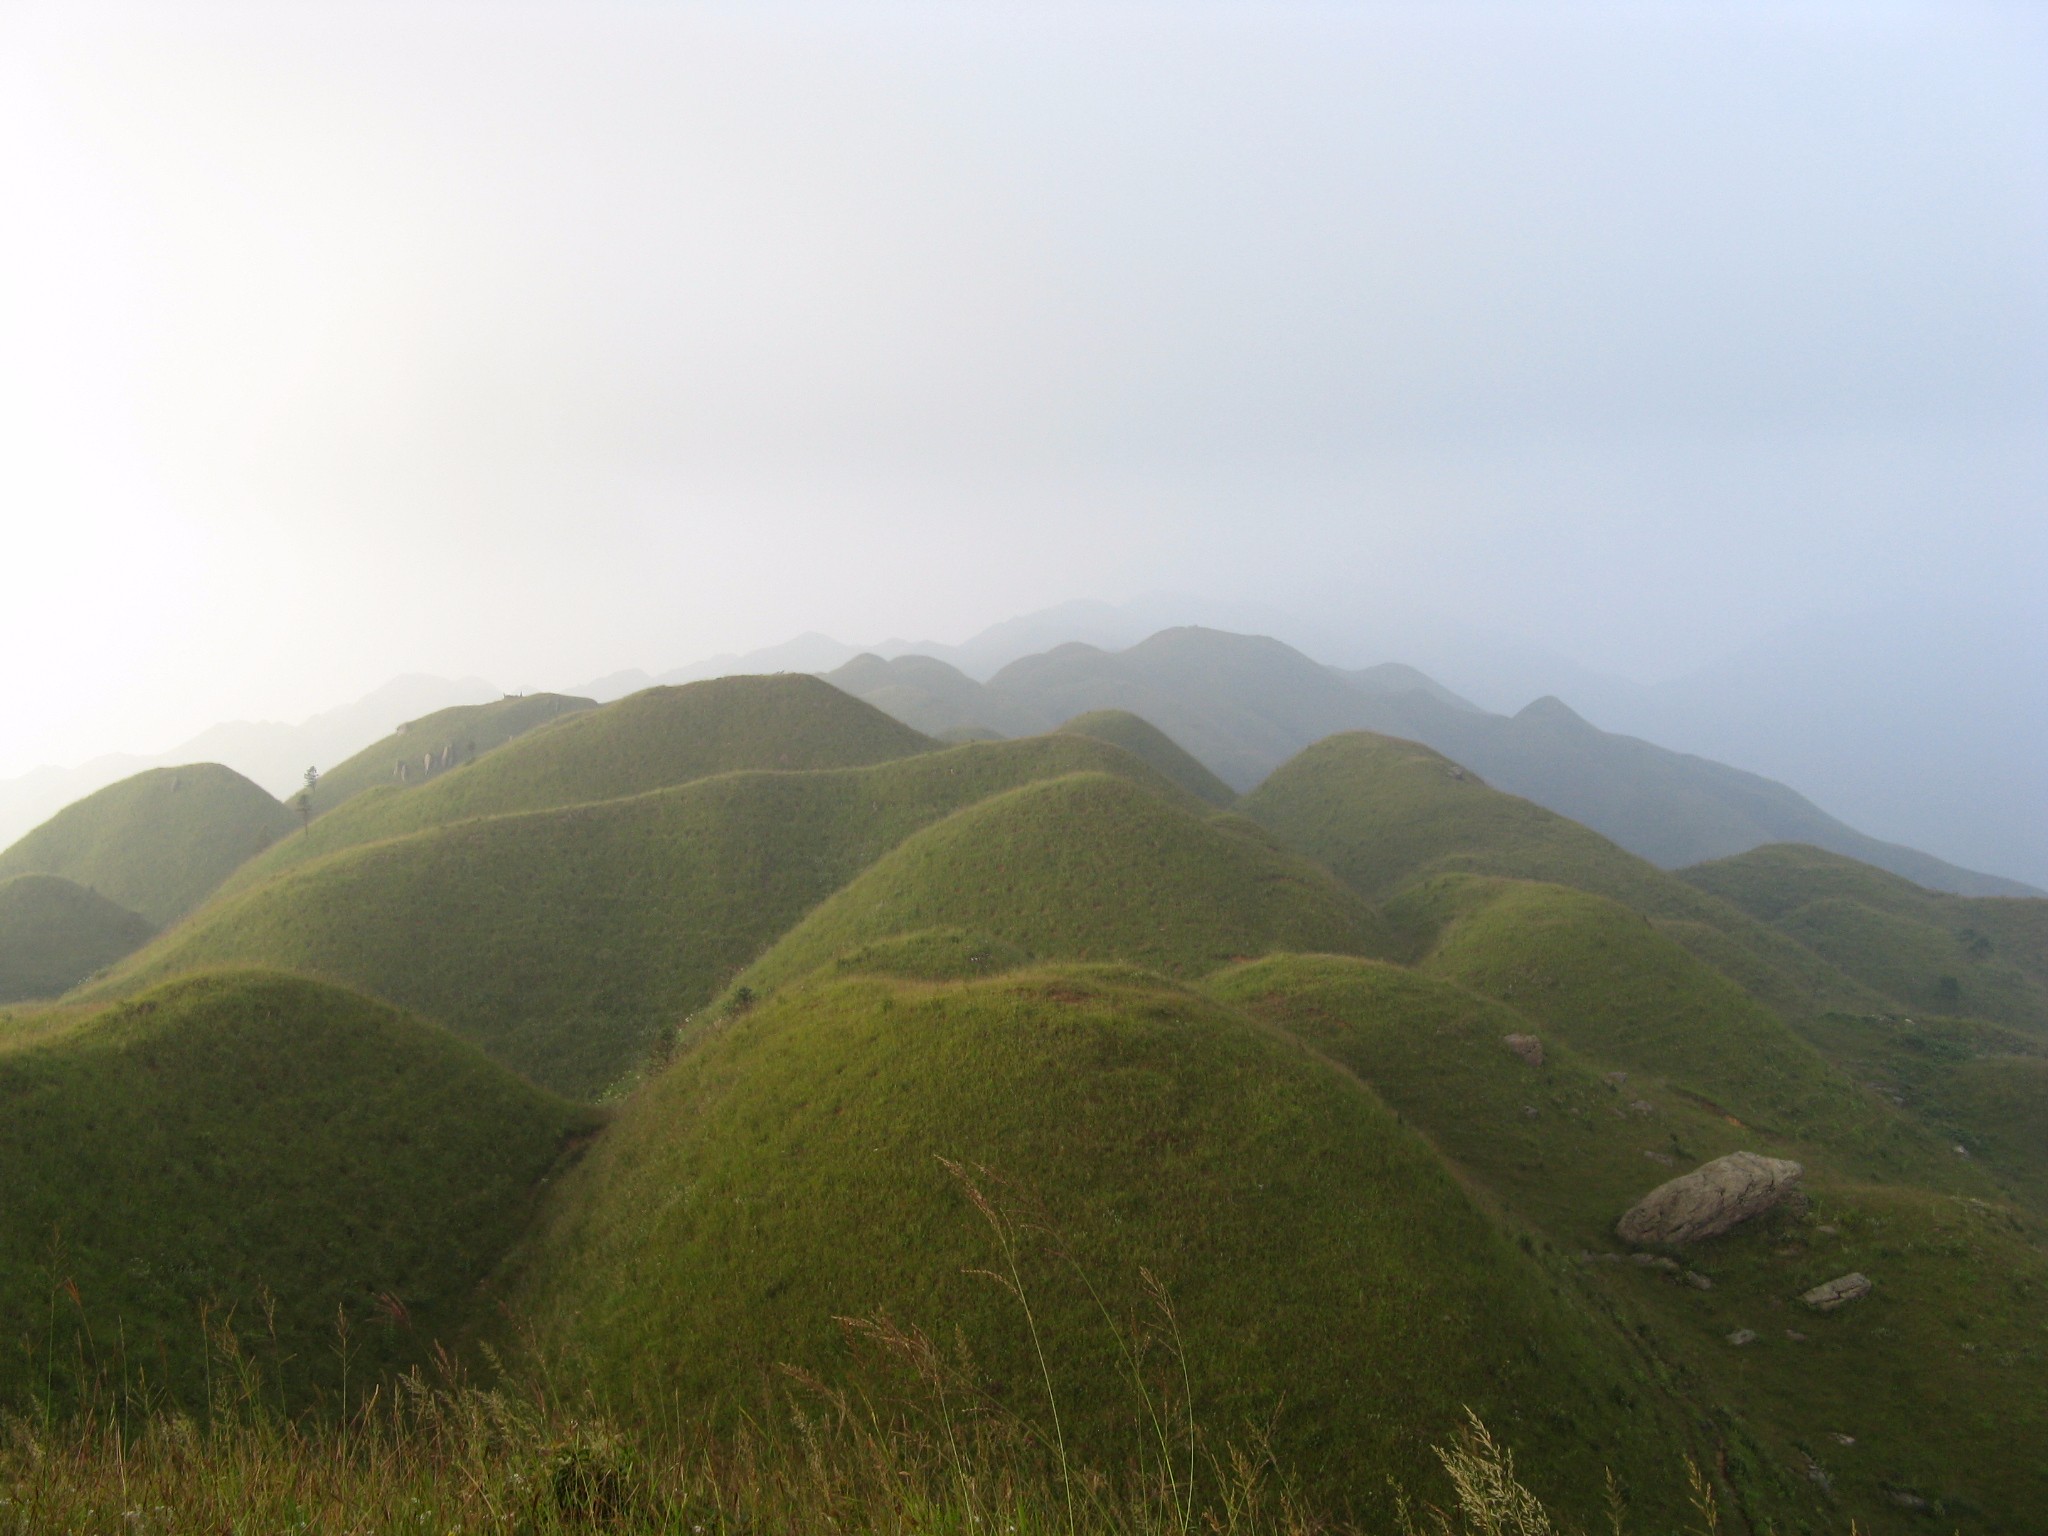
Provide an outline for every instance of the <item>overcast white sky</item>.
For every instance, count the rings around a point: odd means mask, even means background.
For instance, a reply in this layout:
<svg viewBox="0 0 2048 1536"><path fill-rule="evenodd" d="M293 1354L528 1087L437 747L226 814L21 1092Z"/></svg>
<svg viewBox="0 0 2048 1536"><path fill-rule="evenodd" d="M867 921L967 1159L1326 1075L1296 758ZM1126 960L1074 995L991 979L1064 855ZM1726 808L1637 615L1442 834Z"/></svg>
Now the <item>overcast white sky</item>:
<svg viewBox="0 0 2048 1536"><path fill-rule="evenodd" d="M948 640L1059 599L1166 591L1297 606L1323 625L1455 622L1511 632L1592 667L1654 681L1811 618L1904 604L1922 613L2031 612L2048 576L2048 29L2040 7L1838 5L836 5L96 5L0 3L0 647L8 662L0 774L115 749L159 750L222 717L301 717L411 670L551 687L823 629L855 642L896 634Z"/></svg>

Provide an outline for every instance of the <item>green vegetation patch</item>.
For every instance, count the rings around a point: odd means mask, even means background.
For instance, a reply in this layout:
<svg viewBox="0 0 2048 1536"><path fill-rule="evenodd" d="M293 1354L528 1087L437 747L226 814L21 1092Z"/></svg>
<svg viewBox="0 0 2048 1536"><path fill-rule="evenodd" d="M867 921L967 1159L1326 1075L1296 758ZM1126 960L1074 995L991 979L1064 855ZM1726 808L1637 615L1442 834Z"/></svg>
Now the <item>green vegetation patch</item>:
<svg viewBox="0 0 2048 1536"><path fill-rule="evenodd" d="M1646 1072L1616 1071L1580 1056L1543 1023L1452 982L1394 965L1345 957L1281 955L1223 970L1204 983L1208 994L1286 1030L1365 1082L1517 1215L1538 1225L1559 1247L1612 1247L1614 1221L1651 1186L1699 1162L1749 1145L1755 1139Z"/></svg>
<svg viewBox="0 0 2048 1536"><path fill-rule="evenodd" d="M57 875L24 875L0 882L0 1003L55 996L145 943L155 931L150 922L107 899Z"/></svg>
<svg viewBox="0 0 2048 1536"><path fill-rule="evenodd" d="M1900 877L1841 855L1802 845L1773 845L1685 870L1683 878L1772 924L1868 986L1911 1010L1988 1019L2048 1033L2048 899L1963 897L1923 889Z"/></svg>
<svg viewBox="0 0 2048 1536"><path fill-rule="evenodd" d="M138 1384L186 1403L202 1402L207 1360L201 1310L259 1350L279 1405L293 1411L340 1389L336 1313L348 1319L358 1383L379 1369L414 1361L469 1320L479 1284L517 1238L569 1135L591 1128L588 1114L530 1087L443 1032L361 995L294 978L244 971L186 979L57 1030L0 1034L0 1164L7 1172L0 1212L0 1404L15 1409Z"/></svg>
<svg viewBox="0 0 2048 1536"><path fill-rule="evenodd" d="M31 873L59 875L110 899L159 927L174 922L210 894L231 872L298 825L296 816L251 781L217 763L148 770L109 786L69 806L0 853L0 880Z"/></svg>
<svg viewBox="0 0 2048 1536"><path fill-rule="evenodd" d="M1121 777L1087 772L1035 783L971 806L911 838L816 910L741 978L755 992L769 991L875 939L936 926L956 926L1000 940L1043 958L1128 961L1173 975L1196 976L1226 961L1286 949L1385 954L1391 940L1379 915L1320 868L1276 847L1257 829L1232 816L1197 817Z"/></svg>
<svg viewBox="0 0 2048 1536"><path fill-rule="evenodd" d="M1434 934L1420 968L1509 1004L1582 1053L1613 1068L1651 1072L1697 1097L1697 1102L1739 1122L1765 1152L1775 1143L1822 1142L1872 1175L1922 1177L1937 1187L1991 1193L1929 1135L1836 1069L1784 1021L1628 908L1586 892L1532 882L1446 876L1421 882L1389 907L1389 916L1411 930Z"/></svg>
<svg viewBox="0 0 2048 1536"><path fill-rule="evenodd" d="M114 996L187 969L231 963L279 966L362 988L431 1016L543 1086L593 1098L634 1068L665 1031L709 1000L808 911L921 827L982 798L1046 776L1091 769L1126 776L1147 801L1184 800L1179 791L1120 749L1079 736L972 745L848 771L732 773L621 801L471 821L339 852L216 903L92 990Z"/></svg>
<svg viewBox="0 0 2048 1536"><path fill-rule="evenodd" d="M594 700L550 693L511 696L483 704L453 706L410 721L386 737L322 773L309 799L314 815L325 814L360 792L393 785L419 786L561 716L596 708Z"/></svg>
<svg viewBox="0 0 2048 1536"><path fill-rule="evenodd" d="M1493 790L1466 769L1420 744L1364 732L1329 737L1290 760L1242 801L1241 809L1302 852L1321 861L1370 899L1380 900L1430 874L1470 873L1548 882L1604 896L1671 925L1671 935L1717 968L1731 968L1741 986L1783 1011L1880 1007L1882 1001L1809 951L1724 901L1703 893L1576 822L1522 799Z"/></svg>
<svg viewBox="0 0 2048 1536"><path fill-rule="evenodd" d="M1376 1520L1386 1514L1387 1479L1432 1487L1438 1474L1428 1451L1474 1407L1513 1445L1542 1489L1582 1516L1598 1505L1602 1466L1667 1485L1676 1444L1657 1405L1639 1399L1620 1345L1567 1301L1557 1280L1471 1205L1428 1147L1354 1080L1274 1033L1191 993L1126 968L1063 967L950 986L860 977L820 978L744 1013L646 1086L558 1193L523 1290L543 1334L605 1401L757 1412L785 1363L835 1384L877 1382L836 1318L885 1316L934 1340L946 1361L971 1352L974 1376L995 1402L1053 1432L1033 1336L1043 1347L1064 1437L1078 1459L1115 1470L1139 1454L1146 1413L1117 1340L1146 1325L1160 1331L1138 1369L1155 1402L1187 1402L1165 1324L1140 1279L1155 1276L1176 1318L1195 1414L1215 1447L1269 1424L1281 1465ZM1014 1236L1009 1254L940 1158L962 1163Z"/></svg>
<svg viewBox="0 0 2048 1536"><path fill-rule="evenodd" d="M1233 805L1238 797L1229 786L1162 731L1132 712L1108 708L1077 715L1058 728L1063 732L1086 735L1118 745L1151 765L1167 778L1205 802L1220 807Z"/></svg>
<svg viewBox="0 0 2048 1536"><path fill-rule="evenodd" d="M340 849L468 819L617 799L741 769L808 770L859 766L904 758L934 748L931 740L813 676L782 674L718 679L675 687L653 687L604 707L571 713L528 731L496 751L411 789L392 784L359 793L241 874L230 889L244 889L296 864Z"/></svg>

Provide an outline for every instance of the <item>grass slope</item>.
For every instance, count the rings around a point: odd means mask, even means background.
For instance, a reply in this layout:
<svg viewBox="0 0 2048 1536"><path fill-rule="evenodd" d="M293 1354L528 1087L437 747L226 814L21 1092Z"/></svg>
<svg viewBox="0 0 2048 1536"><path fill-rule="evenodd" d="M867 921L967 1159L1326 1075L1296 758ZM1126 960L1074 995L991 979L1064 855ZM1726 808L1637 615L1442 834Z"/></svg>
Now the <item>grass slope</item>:
<svg viewBox="0 0 2048 1536"><path fill-rule="evenodd" d="M872 767L829 771L726 774L624 800L458 823L333 854L214 904L92 990L113 996L187 969L230 963L280 966L363 988L433 1017L536 1081L569 1095L594 1096L636 1065L663 1030L702 1005L807 912L915 831L970 803L1034 780L1088 770L1124 775L1146 795L1198 805L1124 751L1082 736L1054 736L929 752Z"/></svg>
<svg viewBox="0 0 2048 1536"><path fill-rule="evenodd" d="M311 796L314 815L325 814L359 793L397 783L417 785L451 768L461 766L556 718L596 707L592 699L548 693L504 697L484 704L452 706L418 718L323 773Z"/></svg>
<svg viewBox="0 0 2048 1536"><path fill-rule="evenodd" d="M308 1389L337 1390L336 1309L351 1319L360 1372L413 1359L468 1320L476 1288L519 1234L568 1134L588 1127L587 1114L526 1085L459 1041L380 1002L305 980L245 971L186 979L54 1031L0 1029L0 1163L8 1172L0 1222L0 1402L20 1410L47 1391L67 1400L103 1371L114 1385L137 1374L185 1403L202 1400L206 1366L200 1307L265 1339L266 1369L296 1407Z"/></svg>
<svg viewBox="0 0 2048 1536"><path fill-rule="evenodd" d="M907 840L807 917L742 976L757 993L785 984L863 944L895 934L942 926L960 928L1045 958L1131 961L1172 975L1198 975L1227 960L1284 948L1383 954L1391 940L1377 913L1315 865L1281 850L1251 825L1231 816L1199 817L1120 777L1084 773L1028 785L971 806Z"/></svg>
<svg viewBox="0 0 2048 1536"><path fill-rule="evenodd" d="M60 876L24 874L0 883L0 1003L56 996L145 943L155 931L146 919Z"/></svg>
<svg viewBox="0 0 2048 1536"><path fill-rule="evenodd" d="M1606 1064L1564 1045L1565 1032L1440 979L1353 959L1282 956L1220 972L1205 990L1289 1032L1356 1073L1440 1149L1465 1179L1561 1250L1587 1249L1580 1294L1619 1319L1713 1437L1750 1529L1884 1532L2033 1530L2048 1520L2048 1466L2038 1452L2048 1420L2047 1266L2035 1234L1994 1203L1858 1180L1845 1156L1823 1138L1799 1147L1811 1204L1791 1207L1682 1255L1705 1289L1617 1258L1611 1226L1622 1209L1674 1172L1759 1141L1756 1134L1706 1110L1676 1082L1637 1070L1616 1084L1602 1075ZM1873 1297L1825 1317L1795 1303L1805 1289L1854 1269L1876 1281ZM1533 1067L1502 1045L1503 1034L1533 1032L1545 1039L1543 1065ZM1757 1335L1747 1346L1727 1342L1741 1328Z"/></svg>
<svg viewBox="0 0 2048 1536"><path fill-rule="evenodd" d="M569 714L528 732L486 756L414 788L388 786L359 794L241 873L228 889L246 889L295 864L344 848L460 821L621 798L741 769L803 770L859 766L904 758L933 749L931 740L814 677L791 674L724 678L679 686L649 688L605 707Z"/></svg>
<svg viewBox="0 0 2048 1536"><path fill-rule="evenodd" d="M148 770L107 787L65 808L0 854L0 879L31 873L58 875L95 891L159 926L171 923L206 898L232 871L297 826L297 817L259 787L223 765L208 763Z"/></svg>
<svg viewBox="0 0 2048 1536"><path fill-rule="evenodd" d="M1633 855L1589 829L1526 800L1494 790L1462 767L1420 743L1354 731L1326 739L1293 758L1241 802L1241 810L1293 847L1324 863L1371 900L1381 900L1419 878L1453 871L1555 883L1607 897L1659 921L1671 937L1775 1007L1796 1013L1881 1008L1883 1001L1819 957L1738 909Z"/></svg>
<svg viewBox="0 0 2048 1536"><path fill-rule="evenodd" d="M1060 731L1091 736L1124 748L1203 801L1219 807L1231 806L1238 797L1232 789L1158 728L1136 715L1124 710L1098 710L1075 716L1060 727Z"/></svg>
<svg viewBox="0 0 2048 1536"><path fill-rule="evenodd" d="M1161 1281L1180 1321L1197 1416L1216 1444L1270 1421L1277 1453L1315 1492L1385 1516L1389 1479L1435 1488L1428 1444L1475 1407L1574 1514L1591 1514L1604 1465L1666 1483L1675 1439L1611 1339L1560 1296L1560 1285L1465 1199L1428 1148L1354 1080L1271 1033L1193 994L1129 969L1061 967L952 986L847 976L792 989L738 1019L645 1088L556 1198L524 1290L541 1330L603 1399L755 1411L784 1363L834 1382L863 1379L835 1317L878 1313L931 1334L950 1358L960 1338L998 1402L1050 1428L1030 1335L1014 1296L970 1271L1006 1264L942 1157L984 1167L980 1186L1012 1213L1055 1230L1074 1263L1061 1263L1040 1231L1019 1233L1018 1271L1046 1350L1066 1441L1087 1464L1120 1468L1142 1415L1109 1330L1077 1271L1120 1322L1145 1316L1140 1267ZM1143 1364L1154 1390L1178 1372L1156 1351Z"/></svg>
<svg viewBox="0 0 2048 1536"><path fill-rule="evenodd" d="M1936 1187L1986 1194L1993 1192L1925 1133L1834 1067L1784 1020L1626 907L1592 894L1545 884L1467 876L1445 876L1416 885L1389 907L1389 917L1431 937L1419 968L1512 1005L1575 1049L1611 1068L1654 1073L1746 1128L1760 1149L1798 1158L1801 1147L1826 1144L1871 1176L1917 1176Z"/></svg>
<svg viewBox="0 0 2048 1536"><path fill-rule="evenodd" d="M1685 880L1751 913L1813 949L1852 976L1914 1010L1978 1017L2048 1032L2048 900L2004 897L1962 897L1923 888L1889 872L1819 848L1782 843L1685 870Z"/></svg>

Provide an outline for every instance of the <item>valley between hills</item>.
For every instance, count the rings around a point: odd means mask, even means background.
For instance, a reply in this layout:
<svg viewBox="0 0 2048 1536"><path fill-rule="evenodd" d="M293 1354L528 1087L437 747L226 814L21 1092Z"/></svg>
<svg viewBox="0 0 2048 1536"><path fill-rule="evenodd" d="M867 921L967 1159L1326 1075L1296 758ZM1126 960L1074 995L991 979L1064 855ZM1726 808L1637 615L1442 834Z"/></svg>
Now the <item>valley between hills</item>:
<svg viewBox="0 0 2048 1536"><path fill-rule="evenodd" d="M1561 1529L1699 1530L1703 1496L1730 1532L2030 1532L2048 1519L2048 896L1862 835L1770 780L1596 730L1555 699L1496 717L1402 667L1343 673L1256 637L1174 629L1122 652L1064 645L977 681L928 656L652 687L610 703L542 694L438 710L331 767L292 805L216 763L150 769L71 804L0 855L0 1425L160 1423L348 1424L365 1402L478 1403L472 1486L544 1487L548 1521L461 1528L804 1529L825 1516L646 1513L627 1496L668 1437L822 1466L821 1437L871 1425L870 1446L935 1446L934 1510L864 1502L868 1529L958 1529L1005 1488L953 1435L1037 1470L1069 1529L1398 1529L1430 1503L1461 1511L1440 1447L1471 1446L1475 1415ZM540 1380L568 1412L518 1472L520 1384ZM1124 1486L1166 1489L1163 1520L1075 1522L1076 1487L1107 1509ZM1294 1501L1273 1518L1245 1516L1231 1468L1256 1465ZM444 1392L452 1372L502 1395Z"/></svg>

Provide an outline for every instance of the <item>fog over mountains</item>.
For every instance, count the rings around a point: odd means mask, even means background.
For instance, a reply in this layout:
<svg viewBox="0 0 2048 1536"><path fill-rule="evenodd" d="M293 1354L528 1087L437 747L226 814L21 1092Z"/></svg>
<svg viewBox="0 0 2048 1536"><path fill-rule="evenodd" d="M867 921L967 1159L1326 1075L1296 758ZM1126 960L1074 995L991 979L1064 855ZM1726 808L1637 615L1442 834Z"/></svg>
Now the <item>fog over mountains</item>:
<svg viewBox="0 0 2048 1536"><path fill-rule="evenodd" d="M1424 742L1506 789L1589 825L1671 869L1771 842L1806 842L1874 864L1929 887L1969 894L2020 894L2048 884L2048 824L2030 765L2048 701L2013 693L1987 701L1966 669L1944 668L1911 624L1820 626L1655 689L1588 672L1512 644L1469 635L1424 637L1409 649L1430 664L1327 665L1330 656L1356 658L1362 645L1270 610L1158 597L1120 604L1078 600L997 623L957 645L893 639L862 648L814 631L759 651L720 654L657 674L627 669L561 689L602 703L648 687L743 673L812 672L927 733L1026 735L1095 709L1128 709L1155 723L1240 793L1309 743L1340 730L1367 729ZM282 798L297 789L306 766L331 767L407 719L500 696L488 681L410 675L298 724L225 722L156 757L117 754L0 782L0 844L13 840L71 801L146 767L199 761L222 761ZM1823 693L1846 674L1870 679L1848 698ZM1553 678L1559 689L1516 701L1518 694ZM1860 647L1874 653L1871 665L1846 666ZM1294 634L1302 648L1251 632Z"/></svg>

